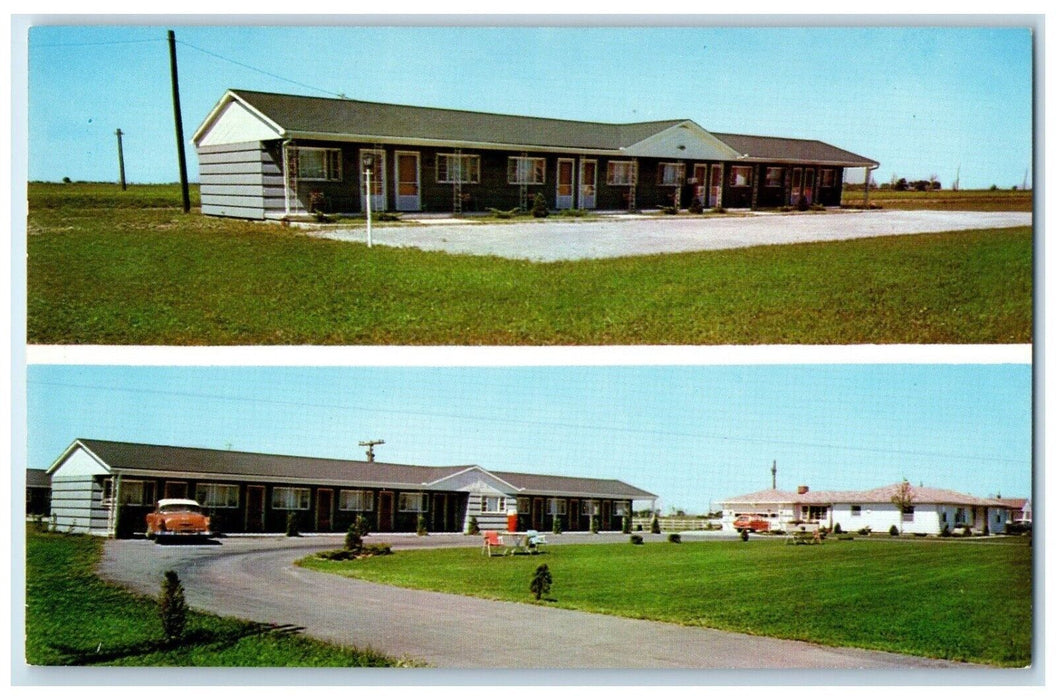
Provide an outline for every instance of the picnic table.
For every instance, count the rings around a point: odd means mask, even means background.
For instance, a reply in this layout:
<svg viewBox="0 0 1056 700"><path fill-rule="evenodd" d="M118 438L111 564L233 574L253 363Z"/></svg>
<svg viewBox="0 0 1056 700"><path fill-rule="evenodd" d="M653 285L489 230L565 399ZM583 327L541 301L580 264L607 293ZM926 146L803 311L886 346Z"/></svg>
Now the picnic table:
<svg viewBox="0 0 1056 700"><path fill-rule="evenodd" d="M506 554L528 553L529 549L529 536L525 533L504 533L500 535Z"/></svg>
<svg viewBox="0 0 1056 700"><path fill-rule="evenodd" d="M808 544L822 544L822 539L820 530L796 530L790 532L786 540L786 544Z"/></svg>

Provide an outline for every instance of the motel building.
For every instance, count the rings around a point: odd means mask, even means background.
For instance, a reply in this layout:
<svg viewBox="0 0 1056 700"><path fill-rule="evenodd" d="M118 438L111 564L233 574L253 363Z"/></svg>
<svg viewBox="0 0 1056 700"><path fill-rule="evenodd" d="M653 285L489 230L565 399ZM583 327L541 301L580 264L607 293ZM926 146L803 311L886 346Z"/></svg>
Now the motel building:
<svg viewBox="0 0 1056 700"><path fill-rule="evenodd" d="M803 527L808 529L822 527L832 530L838 523L844 532L855 532L864 528L877 532L888 532L893 524L905 534L939 535L945 530L952 532L958 527L970 527L974 533L1002 534L1011 519L1009 505L997 498L981 498L946 489L911 485L912 503L901 509L893 500L903 484L896 483L870 490L858 491L812 491L806 486L799 486L796 491L768 489L726 499L721 502L723 529L734 530L733 521L742 514L759 515L770 523L770 530L791 531Z"/></svg>
<svg viewBox="0 0 1056 700"><path fill-rule="evenodd" d="M269 454L76 438L46 471L51 484L50 507L56 530L112 537L130 537L145 531L145 517L161 498L193 498L203 506L218 533L284 533L289 514L296 513L301 532L345 532L360 514L367 518L372 533L415 533L421 517L430 533L466 533L473 518L481 530L506 531L512 514L519 530L552 531L556 519L562 531L589 531L594 517L600 531L619 531L632 515L635 500L655 505L656 495L618 480L489 470L476 465L427 466Z"/></svg>
<svg viewBox="0 0 1056 700"><path fill-rule="evenodd" d="M366 211L455 214L531 208L536 195L542 195L549 209L633 211L675 205L684 209L696 202L705 209L840 206L845 168L877 168L878 162L818 140L710 132L688 119L613 124L485 113L228 89L191 137L198 155L202 214L253 219L286 220L307 216L310 212L360 214Z"/></svg>

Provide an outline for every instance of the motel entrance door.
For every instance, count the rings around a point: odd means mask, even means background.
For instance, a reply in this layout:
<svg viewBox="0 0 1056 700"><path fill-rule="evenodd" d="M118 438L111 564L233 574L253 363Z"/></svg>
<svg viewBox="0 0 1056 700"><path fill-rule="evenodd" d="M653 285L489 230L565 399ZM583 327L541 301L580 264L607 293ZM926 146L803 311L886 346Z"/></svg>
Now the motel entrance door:
<svg viewBox="0 0 1056 700"><path fill-rule="evenodd" d="M579 190L579 208L584 209L592 209L596 208L597 164L597 160L580 160L580 167Z"/></svg>
<svg viewBox="0 0 1056 700"><path fill-rule="evenodd" d="M264 517L265 487L261 485L250 485L246 487L246 521L245 530L248 532L262 532L264 529Z"/></svg>
<svg viewBox="0 0 1056 700"><path fill-rule="evenodd" d="M557 177L555 205L557 210L570 209L574 207L574 160L569 158L559 158L557 162Z"/></svg>
<svg viewBox="0 0 1056 700"><path fill-rule="evenodd" d="M710 168L710 175L708 195L707 201L701 201L707 207L722 207L723 166L719 164L713 164Z"/></svg>
<svg viewBox="0 0 1056 700"><path fill-rule="evenodd" d="M418 152L396 152L396 211L419 211L421 207L420 200L420 161Z"/></svg>
<svg viewBox="0 0 1056 700"><path fill-rule="evenodd" d="M316 532L328 532L332 530L332 513L333 489L318 489L316 493Z"/></svg>
<svg viewBox="0 0 1056 700"><path fill-rule="evenodd" d="M393 529L393 499L394 497L392 492L383 491L378 494L378 513L377 532L391 532Z"/></svg>
<svg viewBox="0 0 1056 700"><path fill-rule="evenodd" d="M695 164L693 170L693 197L699 201L702 207L707 205L708 201L708 178L707 180L708 166L705 164Z"/></svg>

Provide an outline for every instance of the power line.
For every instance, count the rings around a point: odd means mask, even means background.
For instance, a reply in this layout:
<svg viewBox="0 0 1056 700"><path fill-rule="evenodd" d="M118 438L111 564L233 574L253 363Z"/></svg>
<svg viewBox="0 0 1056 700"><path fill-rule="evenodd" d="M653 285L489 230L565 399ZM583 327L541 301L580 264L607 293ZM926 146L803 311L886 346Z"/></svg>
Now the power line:
<svg viewBox="0 0 1056 700"><path fill-rule="evenodd" d="M615 433L638 434L662 437L674 437L717 440L760 445L841 450L861 453L954 459L1015 464L1021 464L1028 460L922 451L875 448L828 443L744 437L707 433L694 433L637 428L629 428L557 421L509 419L438 412L387 409L346 404L342 405L289 401L261 398L237 397L212 394L153 389L137 389L108 386L52 382L30 381L30 384L80 389L117 391L136 394L147 394L284 406L296 408L315 408L390 414L533 426L570 428Z"/></svg>
<svg viewBox="0 0 1056 700"><path fill-rule="evenodd" d="M178 40L178 43L220 60L254 71L275 79L279 80L311 90L336 97L344 97L343 93L337 93L284 77L242 62L234 60L213 52L194 45L182 40Z"/></svg>
<svg viewBox="0 0 1056 700"><path fill-rule="evenodd" d="M177 43L212 57L287 83L308 89L317 92L339 98L346 97L343 93L335 92L321 88L273 73L257 67L222 55L187 42L181 39L177 39ZM155 39L106 41L92 42L78 42L46 44L33 43L32 48L57 48L76 47L109 46L150 43L157 43L165 40Z"/></svg>

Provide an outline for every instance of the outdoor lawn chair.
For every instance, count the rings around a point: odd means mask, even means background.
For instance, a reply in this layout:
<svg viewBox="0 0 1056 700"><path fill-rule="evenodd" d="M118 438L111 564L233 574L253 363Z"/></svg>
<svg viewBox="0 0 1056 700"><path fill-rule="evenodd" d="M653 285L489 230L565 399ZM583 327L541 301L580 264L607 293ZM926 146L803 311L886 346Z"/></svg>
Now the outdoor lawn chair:
<svg viewBox="0 0 1056 700"><path fill-rule="evenodd" d="M486 553L489 557L492 556L492 548L499 549L500 553L504 553L504 546L499 534L497 531L484 531L483 536L482 554Z"/></svg>
<svg viewBox="0 0 1056 700"><path fill-rule="evenodd" d="M527 538L529 550L538 553L541 545L547 544L545 534L542 534L534 530L527 530Z"/></svg>

